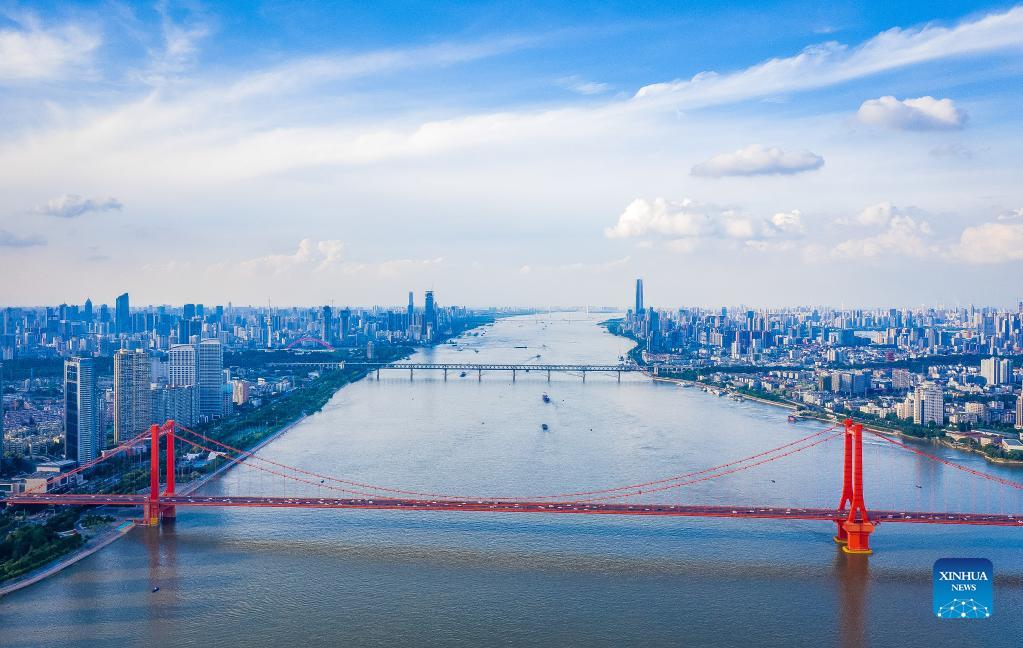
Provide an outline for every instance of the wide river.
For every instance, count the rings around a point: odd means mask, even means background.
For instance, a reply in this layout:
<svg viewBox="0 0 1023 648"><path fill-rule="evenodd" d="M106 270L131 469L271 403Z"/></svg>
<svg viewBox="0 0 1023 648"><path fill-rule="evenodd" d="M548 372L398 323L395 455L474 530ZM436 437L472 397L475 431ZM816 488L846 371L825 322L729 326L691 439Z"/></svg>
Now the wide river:
<svg viewBox="0 0 1023 648"><path fill-rule="evenodd" d="M833 525L817 523L643 517L319 510L181 509L176 525L139 530L53 577L0 600L0 646L247 646L653 646L1020 646L1023 640L1023 529L882 524L872 536L873 557L846 557L832 541ZM380 380L364 380L340 390L325 408L261 450L261 456L321 473L407 489L474 495L539 495L633 483L694 471L784 444L824 427L816 422L789 424L782 408L721 398L636 375L600 376L518 374L457 375L422 371L411 380L405 372L383 372ZM631 346L580 313L505 319L452 345L417 353L414 361L613 363ZM1021 492L989 483L882 442L870 441L865 456L868 507L1023 512ZM839 495L842 448L837 440L731 476L643 496L665 502L835 506ZM986 557L994 562L996 587L993 617L982 621L942 621L931 613L931 564L941 557ZM208 493L283 493L281 484L244 466L207 486ZM1020 481L1023 471L988 464L977 456L930 450L982 471Z"/></svg>

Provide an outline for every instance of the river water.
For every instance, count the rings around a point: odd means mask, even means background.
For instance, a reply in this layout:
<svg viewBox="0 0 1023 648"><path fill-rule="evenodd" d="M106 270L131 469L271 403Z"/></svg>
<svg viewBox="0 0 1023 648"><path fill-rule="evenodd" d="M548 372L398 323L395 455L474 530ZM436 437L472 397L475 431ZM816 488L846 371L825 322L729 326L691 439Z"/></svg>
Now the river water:
<svg viewBox="0 0 1023 648"><path fill-rule="evenodd" d="M847 557L833 544L831 524L733 520L373 511L180 510L176 525L139 530L50 579L0 600L0 646L479 646L498 645L589 646L926 646L949 645L1020 646L1023 638L1023 529L882 524L871 538L874 557ZM262 449L261 456L321 473L407 489L471 495L535 495L634 483L705 468L787 443L824 427L819 422L788 423L782 408L732 400L634 375L567 375L521 374L447 375L388 371L340 390L324 409ZM615 363L631 344L604 331L595 320L576 313L505 319L452 345L416 353L414 361L487 362ZM866 446L867 505L877 509L1023 511L1021 494L875 440ZM838 440L728 477L642 497L665 502L834 506L838 500L842 450ZM995 615L983 621L942 621L931 614L931 564L941 557L987 557L995 563ZM282 494L282 485L266 475L239 467L205 488L211 493ZM930 451L983 471L1019 480L1021 471L987 464L979 457L939 449ZM288 495L313 489L292 484Z"/></svg>

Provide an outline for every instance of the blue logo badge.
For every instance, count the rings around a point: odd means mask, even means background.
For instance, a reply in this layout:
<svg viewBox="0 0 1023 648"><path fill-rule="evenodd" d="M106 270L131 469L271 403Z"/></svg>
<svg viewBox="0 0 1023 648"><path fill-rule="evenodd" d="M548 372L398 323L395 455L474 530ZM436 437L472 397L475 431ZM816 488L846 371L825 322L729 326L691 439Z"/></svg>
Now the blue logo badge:
<svg viewBox="0 0 1023 648"><path fill-rule="evenodd" d="M982 619L990 617L993 613L993 567L990 560L978 558L944 558L936 561L933 567L933 608L935 616L945 619Z"/></svg>

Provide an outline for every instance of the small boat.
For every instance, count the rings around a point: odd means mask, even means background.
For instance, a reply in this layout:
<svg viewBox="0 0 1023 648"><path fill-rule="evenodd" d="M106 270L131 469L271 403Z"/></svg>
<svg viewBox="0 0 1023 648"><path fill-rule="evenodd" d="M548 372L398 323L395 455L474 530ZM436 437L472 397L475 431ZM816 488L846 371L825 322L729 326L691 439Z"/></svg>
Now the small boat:
<svg viewBox="0 0 1023 648"><path fill-rule="evenodd" d="M787 419L789 423L795 423L799 421L799 417L797 415L791 414L789 415L788 415Z"/></svg>
<svg viewBox="0 0 1023 648"><path fill-rule="evenodd" d="M544 393L542 396L542 399L544 403L549 403L552 401L551 400L548 394Z"/></svg>
<svg viewBox="0 0 1023 648"><path fill-rule="evenodd" d="M152 588L152 592L155 593L159 591L160 589L160 587L158 586Z"/></svg>
<svg viewBox="0 0 1023 648"><path fill-rule="evenodd" d="M544 423L540 426L543 431L547 431L549 428L548 424Z"/></svg>
<svg viewBox="0 0 1023 648"><path fill-rule="evenodd" d="M466 372L462 371L459 375L461 377L465 377L467 375Z"/></svg>
<svg viewBox="0 0 1023 648"><path fill-rule="evenodd" d="M513 347L516 349L524 349L528 348L527 346L523 345L517 345Z"/></svg>

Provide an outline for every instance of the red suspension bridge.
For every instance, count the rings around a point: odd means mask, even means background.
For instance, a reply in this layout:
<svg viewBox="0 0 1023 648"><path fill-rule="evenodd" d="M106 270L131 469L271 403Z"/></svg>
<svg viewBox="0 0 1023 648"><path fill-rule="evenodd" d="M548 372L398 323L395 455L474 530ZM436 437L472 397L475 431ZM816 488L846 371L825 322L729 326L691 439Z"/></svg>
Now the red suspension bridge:
<svg viewBox="0 0 1023 648"><path fill-rule="evenodd" d="M361 482L294 467L230 445L170 421L128 441L74 471L54 477L42 487L7 497L7 505L57 505L142 507L142 523L153 525L175 517L177 507L250 507L328 509L373 509L411 511L616 515L737 518L754 521L763 519L830 522L836 525L835 539L847 553L870 554L869 537L879 523L1006 526L1023 527L1023 514L918 511L908 510L868 510L865 502L863 449L865 432L902 449L996 487L1018 491L1023 490L1023 483L988 474L931 454L846 420L841 427L836 425L765 451L711 467L648 481L580 491L528 496L476 496L418 491ZM734 475L794 455L840 438L844 440L844 457L839 502L836 508L651 503L628 501ZM301 496L273 496L203 495L196 492L212 475L194 475L178 489L178 442L218 458L221 468L241 466L300 486ZM109 494L94 492L72 492L58 487L76 474L95 470L99 464L124 454L138 454L148 440L149 491L132 494Z"/></svg>

